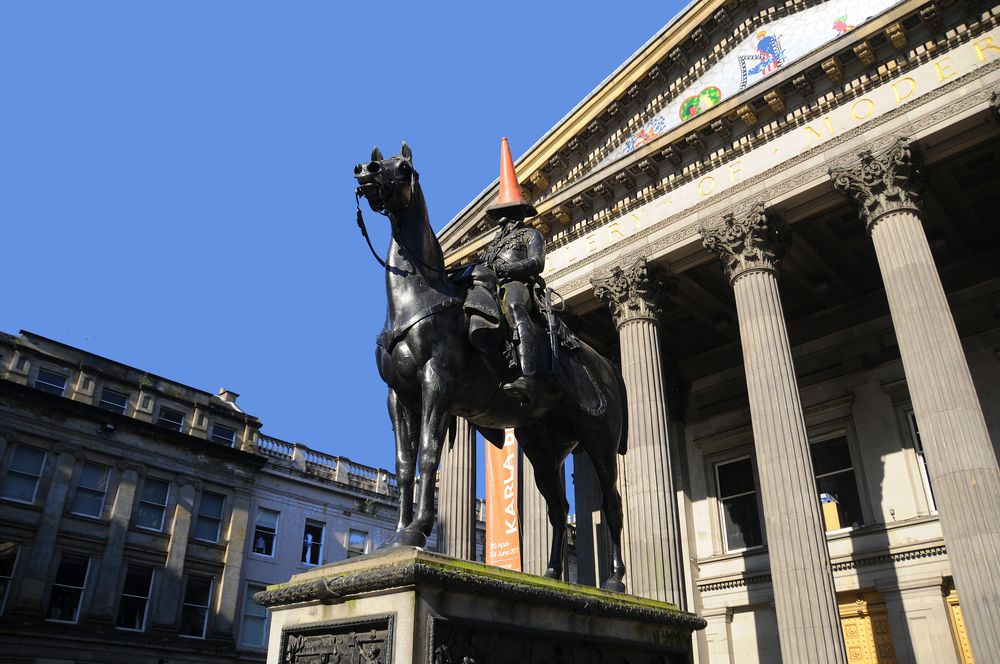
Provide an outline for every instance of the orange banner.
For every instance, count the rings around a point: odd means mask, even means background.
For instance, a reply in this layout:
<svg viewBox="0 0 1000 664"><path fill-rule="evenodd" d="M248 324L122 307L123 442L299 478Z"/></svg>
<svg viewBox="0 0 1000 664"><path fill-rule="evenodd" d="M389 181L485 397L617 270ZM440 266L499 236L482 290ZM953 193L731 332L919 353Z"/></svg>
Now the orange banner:
<svg viewBox="0 0 1000 664"><path fill-rule="evenodd" d="M507 430L503 449L498 449L486 440L486 504L487 512L486 525L485 560L487 564L517 571L522 571L521 561L519 519L517 508L518 495L517 486L517 443L512 430Z"/></svg>

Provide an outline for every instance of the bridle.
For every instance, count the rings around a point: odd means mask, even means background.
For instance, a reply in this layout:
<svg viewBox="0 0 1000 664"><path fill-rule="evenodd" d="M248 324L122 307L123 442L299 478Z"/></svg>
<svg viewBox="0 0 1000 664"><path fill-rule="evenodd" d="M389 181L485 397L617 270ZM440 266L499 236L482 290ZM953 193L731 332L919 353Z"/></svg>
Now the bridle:
<svg viewBox="0 0 1000 664"><path fill-rule="evenodd" d="M387 210L376 212L389 219L392 238L410 260L433 272L445 275L463 267L448 269L443 269L428 265L409 249L398 236L396 225L391 213ZM359 185L355 191L357 224L374 258L384 270L388 270L386 262L381 259L375 250L369 237L360 206L360 199L364 196L363 187L368 185ZM390 200L401 184L396 179L378 183L378 195L380 200L384 202ZM418 178L418 173L411 167L411 187L415 184Z"/></svg>

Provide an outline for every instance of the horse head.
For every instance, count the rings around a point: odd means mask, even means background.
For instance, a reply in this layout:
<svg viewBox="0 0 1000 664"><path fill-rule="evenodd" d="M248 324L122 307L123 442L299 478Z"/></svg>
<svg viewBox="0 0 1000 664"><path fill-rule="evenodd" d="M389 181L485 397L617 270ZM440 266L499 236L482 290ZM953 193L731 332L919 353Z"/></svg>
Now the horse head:
<svg viewBox="0 0 1000 664"><path fill-rule="evenodd" d="M400 155L385 159L377 146L373 149L370 162L356 165L354 169L354 176L358 182L357 194L365 198L373 211L392 215L400 213L409 207L417 187L418 174L413 167L411 148L403 141Z"/></svg>

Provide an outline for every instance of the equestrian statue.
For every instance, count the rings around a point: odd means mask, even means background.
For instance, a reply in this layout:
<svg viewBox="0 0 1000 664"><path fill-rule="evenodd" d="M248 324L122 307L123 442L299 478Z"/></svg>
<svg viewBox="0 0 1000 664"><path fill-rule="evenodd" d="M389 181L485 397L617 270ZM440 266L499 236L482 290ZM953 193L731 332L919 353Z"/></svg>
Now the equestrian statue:
<svg viewBox="0 0 1000 664"><path fill-rule="evenodd" d="M499 226L498 234L476 262L453 270L446 269L442 250L430 224L426 204L409 146L403 143L400 155L385 159L376 146L369 162L355 166L358 223L367 241L359 198L390 221L391 239L384 265L388 304L386 324L376 343L377 370L388 387L388 408L395 435L397 478L400 494L398 530L386 546L424 546L435 522L434 481L414 482L417 470L422 478L435 477L446 436L453 444L455 416L463 418L495 446L503 447L504 429L513 428L517 440L534 469L536 485L546 501L553 539L545 576L560 579L565 562L567 505L561 471L565 457L579 446L592 461L602 493L602 509L613 543L612 574L601 587L624 593L624 568L621 552L622 506L617 486L617 456L627 450L626 394L619 370L565 327L552 306L552 295L541 276L545 259L544 238L523 220L537 213L519 190L507 140L501 142L501 178L499 199L486 213Z"/></svg>

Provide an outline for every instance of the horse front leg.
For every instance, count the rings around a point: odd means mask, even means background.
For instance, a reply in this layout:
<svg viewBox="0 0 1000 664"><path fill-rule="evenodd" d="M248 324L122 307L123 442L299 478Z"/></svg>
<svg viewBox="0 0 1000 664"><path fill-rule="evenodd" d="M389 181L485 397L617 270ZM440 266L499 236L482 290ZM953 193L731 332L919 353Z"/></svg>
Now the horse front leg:
<svg viewBox="0 0 1000 664"><path fill-rule="evenodd" d="M396 450L396 473L399 492L399 516L396 535L388 542L387 546L401 545L400 536L412 521L413 513L414 485L416 461L416 448L414 432L411 425L414 416L411 410L403 404L394 390L390 389L388 394L387 405L394 433Z"/></svg>
<svg viewBox="0 0 1000 664"><path fill-rule="evenodd" d="M417 510L410 529L418 531L426 538L431 534L435 522L436 512L434 503L436 484L435 480L447 428L450 423L452 400L454 390L450 375L446 375L441 366L432 361L426 365L422 378L422 408L419 452L417 456L419 470L421 479L417 497Z"/></svg>

